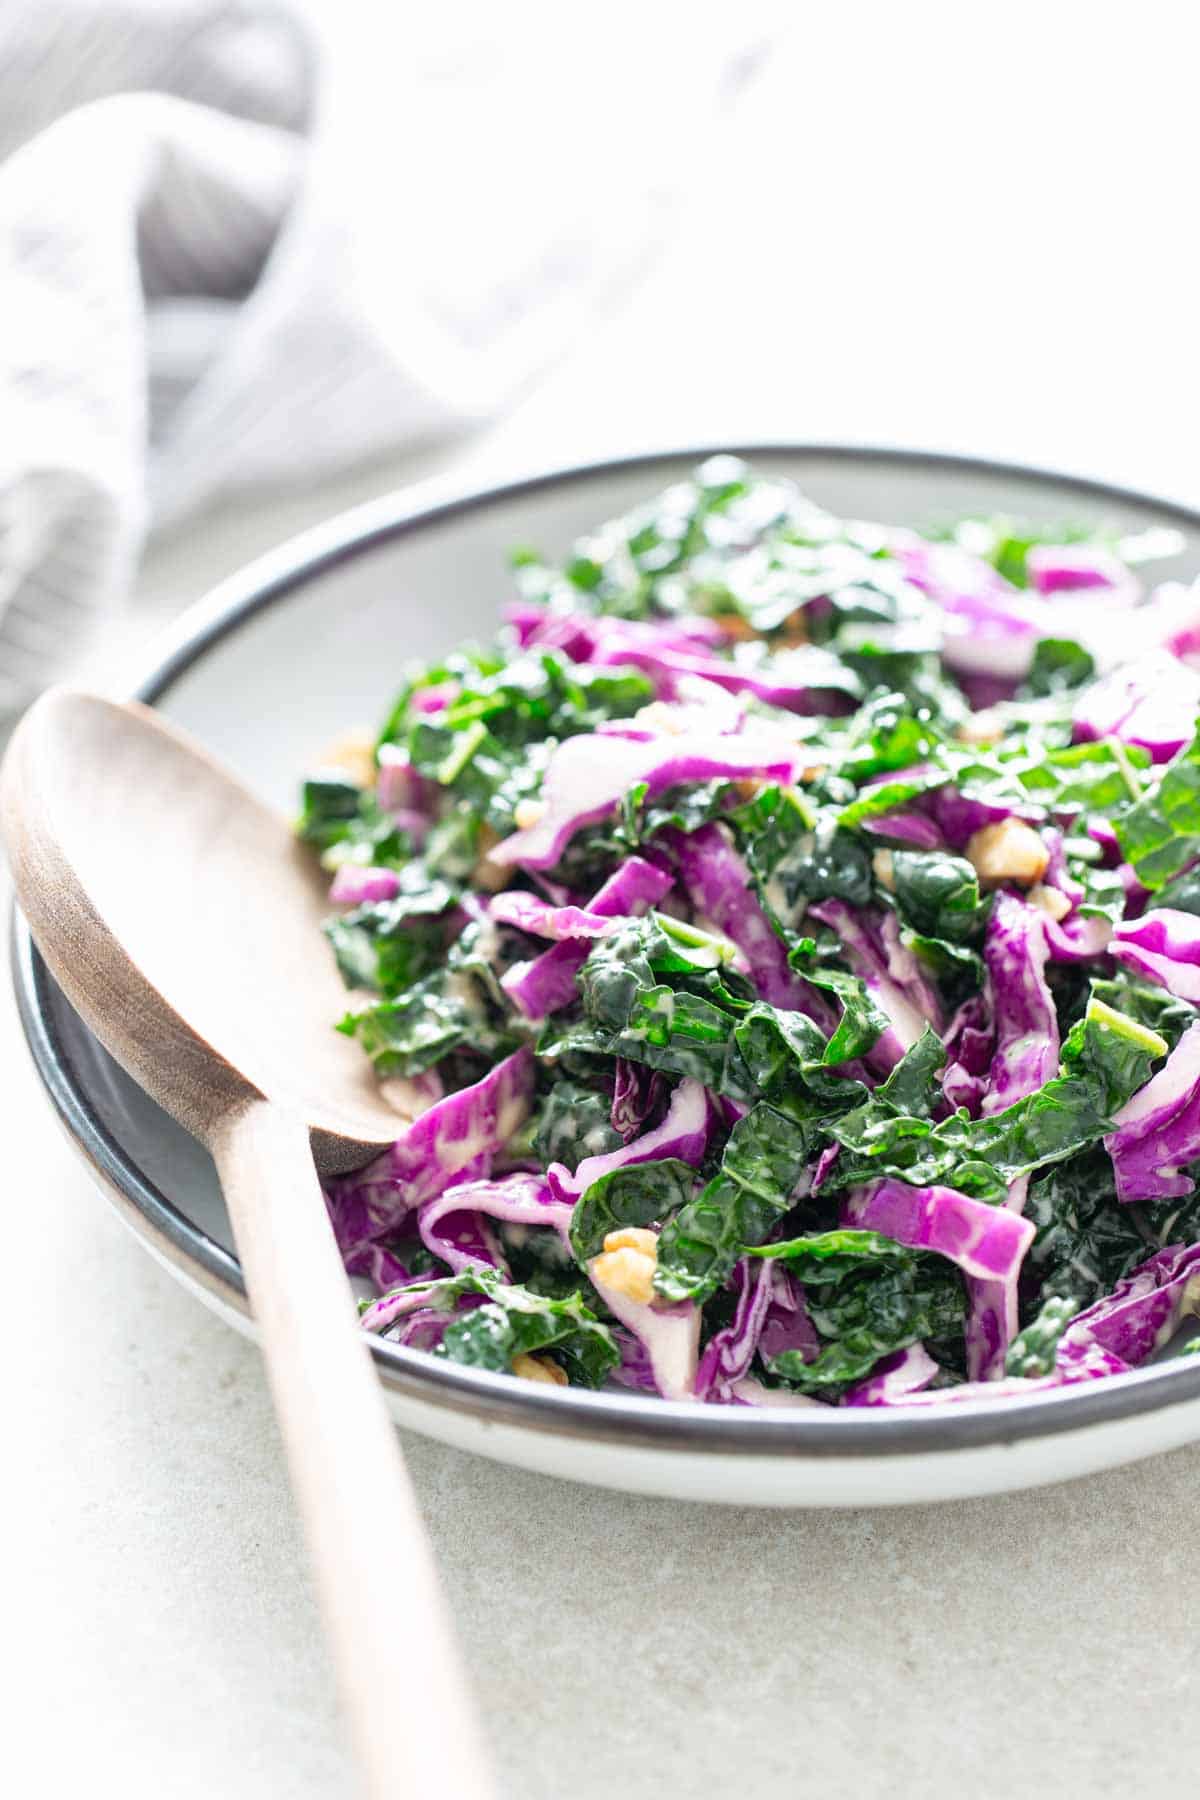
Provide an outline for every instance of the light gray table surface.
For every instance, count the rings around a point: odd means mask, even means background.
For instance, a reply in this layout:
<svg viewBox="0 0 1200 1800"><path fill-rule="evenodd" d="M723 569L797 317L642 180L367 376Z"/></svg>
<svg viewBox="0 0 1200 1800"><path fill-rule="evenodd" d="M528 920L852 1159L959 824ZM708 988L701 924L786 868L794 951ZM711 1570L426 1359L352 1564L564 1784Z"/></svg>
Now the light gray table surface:
<svg viewBox="0 0 1200 1800"><path fill-rule="evenodd" d="M412 1438L405 1445L493 1741L512 1800L872 1796L1171 1795L1193 1789L1200 1760L1200 1448L1034 1494L904 1511L762 1513L621 1497L516 1472ZM4 1121L8 1239L0 1320L6 1337L3 1623L11 1643L2 1762L14 1793L331 1800L352 1790L312 1597L258 1355L153 1264L93 1192L35 1088L6 995L0 1002L0 1114ZM694 231L638 305L590 344L507 426L457 462L486 471L674 439L785 435L924 442L1059 463L1196 497L1195 372L1174 373L1190 322L1180 286L1162 282L1139 316L1162 324L1135 342L1127 329L1144 278L1113 245L1087 271L1087 307L1075 309L1046 275L1067 202L1088 231L1110 215L1063 147L1048 187L1039 131L1001 141L1001 102L953 88L948 132L978 131L968 172L937 152L927 113L901 109L882 56L863 73L863 105L892 108L919 148L880 171L846 131L837 204L814 178L806 227L832 226L872 198L873 258L854 264L854 283L788 281L779 182L741 189L741 239L763 253L735 264ZM154 626L260 547L413 473L399 464L347 477L336 489L223 507L152 551L114 659L140 652ZM1090 164L1121 199L1131 146L1182 176L1183 89L1155 117L1090 139ZM999 225L940 244L931 226L1003 197L1033 239L1020 283ZM1054 122L1051 87L1015 48L987 46L999 87L1030 78L1025 107ZM1169 235L1181 192L1144 184L1138 217ZM926 159L941 185L904 222L905 180ZM890 252L908 255L921 287L870 281ZM1124 26L1105 52L1112 104L1125 54ZM396 1745L427 1726L395 1695ZM969 320L1005 325L981 353ZM828 107L821 82L804 82L806 107Z"/></svg>

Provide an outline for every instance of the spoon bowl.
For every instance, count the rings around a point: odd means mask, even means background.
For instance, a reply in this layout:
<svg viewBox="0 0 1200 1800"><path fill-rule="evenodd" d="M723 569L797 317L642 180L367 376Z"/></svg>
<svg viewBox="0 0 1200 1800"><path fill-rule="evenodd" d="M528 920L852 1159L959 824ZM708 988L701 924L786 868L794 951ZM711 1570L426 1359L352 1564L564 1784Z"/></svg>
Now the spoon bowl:
<svg viewBox="0 0 1200 1800"><path fill-rule="evenodd" d="M354 1168L396 1137L400 1122L380 1097L366 1058L332 1024L346 1006L345 990L316 933L329 904L314 860L282 820L194 744L148 708L57 689L35 704L15 736L5 770L5 811L22 901L34 935L69 997L103 1041L156 1100L206 1143L229 1107L250 1099L267 1099L309 1125L317 1166L325 1173ZM21 867L36 864L53 878L24 882ZM84 903L85 921L63 899L68 888Z"/></svg>

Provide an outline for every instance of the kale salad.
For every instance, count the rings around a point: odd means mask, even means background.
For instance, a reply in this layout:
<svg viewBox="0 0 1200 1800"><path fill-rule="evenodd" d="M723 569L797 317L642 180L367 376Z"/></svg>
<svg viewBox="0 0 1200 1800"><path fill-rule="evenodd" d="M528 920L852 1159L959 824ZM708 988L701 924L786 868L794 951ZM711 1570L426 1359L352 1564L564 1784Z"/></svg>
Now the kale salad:
<svg viewBox="0 0 1200 1800"><path fill-rule="evenodd" d="M1200 1284L1200 591L1136 572L1180 547L1166 531L1133 535L996 518L903 529L831 517L787 482L723 455L581 543L562 568L521 551L497 640L408 670L376 740L348 740L304 788L299 832L332 876L328 945L351 992L341 1030L359 1041L398 1116L396 1143L326 1196L348 1272L367 1284L363 1328L432 1355L545 1383L625 1387L669 1399L743 1406L916 1406L1029 1393L1103 1378L1188 1349Z"/></svg>

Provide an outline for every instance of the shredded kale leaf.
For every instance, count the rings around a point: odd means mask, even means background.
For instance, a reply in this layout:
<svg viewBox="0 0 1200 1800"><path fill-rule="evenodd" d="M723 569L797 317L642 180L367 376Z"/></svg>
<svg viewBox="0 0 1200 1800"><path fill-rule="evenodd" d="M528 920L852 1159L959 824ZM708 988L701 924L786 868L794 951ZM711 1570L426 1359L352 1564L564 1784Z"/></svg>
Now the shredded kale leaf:
<svg viewBox="0 0 1200 1800"><path fill-rule="evenodd" d="M891 853L891 871L897 910L903 920L922 938L941 940L944 944L958 946L981 939L990 909L990 900L981 897L977 873L967 859L939 851L923 852L896 850Z"/></svg>
<svg viewBox="0 0 1200 1800"><path fill-rule="evenodd" d="M571 1038L572 1049L592 1048L677 1075L695 1077L716 1092L744 1102L769 1091L787 1073L810 1088L820 1072L856 1058L873 1045L888 1023L860 977L812 961L813 940L799 940L794 947L807 980L834 997L841 1010L841 1018L829 1039L802 1013L783 1011L750 997L747 983L731 969L733 946L713 935L654 913L598 941L578 975L584 1022Z"/></svg>
<svg viewBox="0 0 1200 1800"><path fill-rule="evenodd" d="M594 1317L578 1292L559 1300L497 1281L490 1285L488 1302L456 1319L446 1330L439 1353L456 1362L501 1372L509 1371L515 1356L554 1349L555 1358L581 1386L597 1387L620 1359L609 1329Z"/></svg>
<svg viewBox="0 0 1200 1800"><path fill-rule="evenodd" d="M1005 1372L1008 1376L1029 1378L1045 1377L1053 1371L1059 1343L1069 1323L1081 1308L1077 1296L1051 1294L1044 1302L1036 1317L1015 1337L1006 1354Z"/></svg>
<svg viewBox="0 0 1200 1800"><path fill-rule="evenodd" d="M456 1275L410 1284L403 1289L422 1306L438 1311L456 1311L436 1353L459 1363L506 1373L517 1355L551 1351L573 1380L584 1386L598 1386L620 1359L609 1327L597 1319L578 1290L562 1298L541 1294L506 1279L496 1270L475 1266ZM465 1296L482 1296L484 1304L457 1312L456 1303Z"/></svg>
<svg viewBox="0 0 1200 1800"><path fill-rule="evenodd" d="M846 1150L830 1176L830 1186L845 1187L880 1176L896 1176L915 1186L946 1185L983 1200L1001 1201L1011 1180L1083 1150L1112 1128L1112 1116L1150 1076L1152 1063L1167 1052L1165 1039L1095 999L1062 1046L1062 1073L1037 1091L991 1117L972 1120L960 1110L937 1124L896 1104L884 1087L866 1103L831 1124L830 1133ZM930 1073L935 1049L924 1039L909 1056L920 1050Z"/></svg>
<svg viewBox="0 0 1200 1800"><path fill-rule="evenodd" d="M433 969L394 997L345 1014L337 1029L357 1039L381 1076L412 1076L428 1070L450 1054L464 1048L493 1062L514 1051L524 1040L524 1028L505 1007L495 968L483 952L484 934L478 925L466 927Z"/></svg>
<svg viewBox="0 0 1200 1800"><path fill-rule="evenodd" d="M746 1254L763 1258L785 1260L792 1273L800 1280L817 1286L832 1285L875 1265L911 1263L914 1253L874 1231L843 1227L767 1245L745 1247Z"/></svg>
<svg viewBox="0 0 1200 1800"><path fill-rule="evenodd" d="M668 1301L705 1299L728 1279L743 1245L760 1243L788 1210L816 1139L813 1120L799 1121L763 1101L751 1109L732 1129L716 1176L666 1224L659 1238L655 1290Z"/></svg>
<svg viewBox="0 0 1200 1800"><path fill-rule="evenodd" d="M388 998L398 995L436 967L446 954L445 915L458 899L458 888L430 872L420 861L411 861L399 871L400 891L393 899L368 903L327 921L324 928L343 978L348 988L374 991Z"/></svg>
<svg viewBox="0 0 1200 1800"><path fill-rule="evenodd" d="M301 809L296 828L299 838L323 852L326 866L334 866L341 861L401 869L413 851L409 836L398 828L392 816L381 809L372 790L360 788L351 778L333 770L312 776L303 783Z"/></svg>
<svg viewBox="0 0 1200 1800"><path fill-rule="evenodd" d="M602 1250L606 1235L623 1227L648 1227L673 1216L690 1199L695 1183L695 1169L678 1159L669 1158L618 1167L591 1184L576 1203L571 1220L571 1242L581 1267Z"/></svg>
<svg viewBox="0 0 1200 1800"><path fill-rule="evenodd" d="M1035 649L1031 671L1018 696L1023 699L1039 699L1079 690L1095 675L1095 661L1090 652L1073 639L1046 639L1040 641Z"/></svg>
<svg viewBox="0 0 1200 1800"><path fill-rule="evenodd" d="M611 1101L608 1095L565 1077L555 1082L542 1100L531 1145L533 1154L541 1164L562 1163L572 1168L587 1157L606 1154L620 1147L622 1139L611 1123Z"/></svg>
<svg viewBox="0 0 1200 1800"><path fill-rule="evenodd" d="M800 1351L787 1351L768 1362L770 1372L798 1391L833 1399L851 1383L866 1376L883 1356L925 1340L937 1340L961 1331L966 1298L957 1270L942 1260L923 1253L910 1253L881 1267L824 1287L810 1287L807 1291L808 1311L819 1334L826 1342L815 1359L808 1362Z"/></svg>
<svg viewBox="0 0 1200 1800"><path fill-rule="evenodd" d="M752 801L726 815L749 869L758 901L779 925L794 926L807 903L835 897L860 906L870 901L873 890L872 851L860 837L840 829L834 809L814 806L810 798L795 789L774 785L764 788Z"/></svg>
<svg viewBox="0 0 1200 1800"><path fill-rule="evenodd" d="M1114 824L1122 852L1143 885L1153 891L1162 889L1200 857L1200 728L1195 736L1162 770L1134 803L1115 817Z"/></svg>
<svg viewBox="0 0 1200 1800"><path fill-rule="evenodd" d="M1111 1160L1101 1147L1097 1146L1046 1170L1031 1182L1024 1213L1038 1228L1026 1262L1027 1313L1040 1297L1066 1296L1078 1302L1076 1311L1092 1304L1150 1256L1170 1244L1200 1242L1200 1188L1183 1201L1127 1204L1117 1201Z"/></svg>

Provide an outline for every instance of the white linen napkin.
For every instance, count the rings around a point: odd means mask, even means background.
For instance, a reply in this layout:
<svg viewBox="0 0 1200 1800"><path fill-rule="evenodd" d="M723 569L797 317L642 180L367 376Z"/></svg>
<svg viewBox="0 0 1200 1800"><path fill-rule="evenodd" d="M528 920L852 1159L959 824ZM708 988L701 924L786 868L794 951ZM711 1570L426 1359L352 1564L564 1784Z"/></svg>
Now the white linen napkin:
<svg viewBox="0 0 1200 1800"><path fill-rule="evenodd" d="M750 0L732 27L689 8L686 33L676 11L616 3L594 20L569 7L458 7L434 22L377 0L291 6L260 0L7 0L0 23L0 397L0 724L82 652L126 591L146 532L235 487L319 478L354 460L463 430L492 416L635 282L712 160L715 124L756 73L783 10L777 0Z"/></svg>

